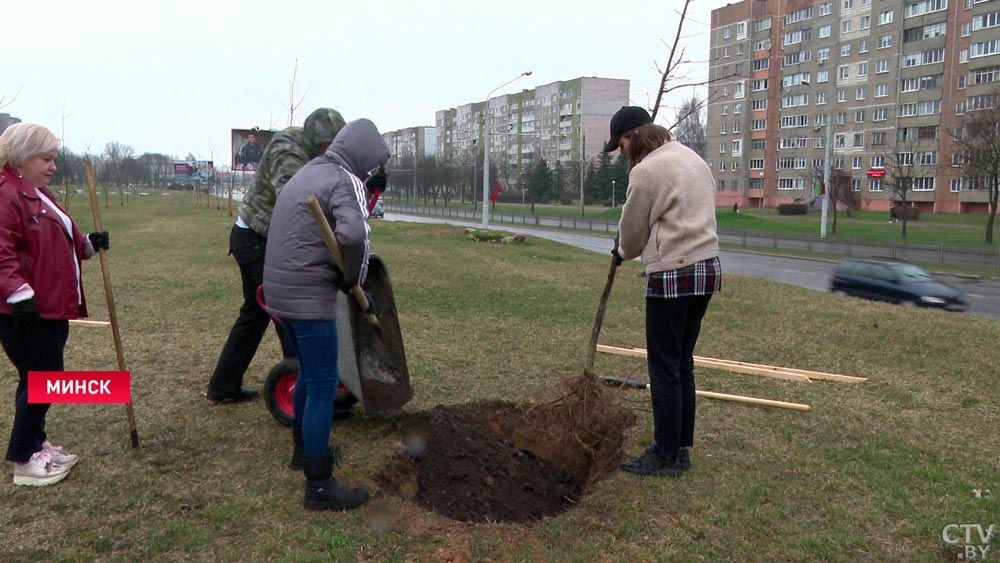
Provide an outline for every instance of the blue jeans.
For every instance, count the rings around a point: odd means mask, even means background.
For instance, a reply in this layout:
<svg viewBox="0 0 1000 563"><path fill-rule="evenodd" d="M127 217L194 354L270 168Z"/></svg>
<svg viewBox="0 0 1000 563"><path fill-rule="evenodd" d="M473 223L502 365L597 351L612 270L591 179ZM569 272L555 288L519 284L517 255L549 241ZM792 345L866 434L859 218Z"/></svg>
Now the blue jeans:
<svg viewBox="0 0 1000 563"><path fill-rule="evenodd" d="M328 451L331 432L335 393L339 383L338 360L338 342L336 321L331 319L309 320L282 319L282 323L299 360L299 371L294 396L294 425L302 428L304 451L306 455L318 455Z"/></svg>

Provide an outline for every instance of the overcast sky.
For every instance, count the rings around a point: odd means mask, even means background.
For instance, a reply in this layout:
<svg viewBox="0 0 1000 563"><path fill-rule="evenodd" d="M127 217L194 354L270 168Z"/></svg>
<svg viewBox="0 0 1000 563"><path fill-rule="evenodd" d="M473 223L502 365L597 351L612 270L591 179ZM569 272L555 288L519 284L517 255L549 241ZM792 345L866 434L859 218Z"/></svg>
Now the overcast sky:
<svg viewBox="0 0 1000 563"><path fill-rule="evenodd" d="M488 93L526 70L534 73L493 94L498 95L582 76L629 79L633 104L651 107L661 79L655 65L664 66L680 17L681 1L664 0L503 0L358 0L349 2L304 0L97 1L58 0L42 3L5 1L1 26L6 49L0 82L1 111L48 127L76 153L98 153L111 140L131 146L136 153L157 152L180 157L193 153L198 159L228 162L231 129L288 127L289 88L297 59L295 126L314 108L325 106L339 110L347 120L370 117L382 131L433 124L436 111L486 99ZM686 49L684 71L694 83L707 77L710 11L725 4L720 1L698 0L691 4L681 43ZM672 117L676 106L693 93L705 98L704 88L676 93L659 113Z"/></svg>

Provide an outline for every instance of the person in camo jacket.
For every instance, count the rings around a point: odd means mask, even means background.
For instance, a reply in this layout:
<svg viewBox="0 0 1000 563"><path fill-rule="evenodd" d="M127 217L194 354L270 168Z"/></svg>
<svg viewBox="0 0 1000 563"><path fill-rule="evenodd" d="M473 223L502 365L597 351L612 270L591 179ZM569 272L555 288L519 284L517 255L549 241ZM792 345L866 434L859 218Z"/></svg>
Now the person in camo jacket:
<svg viewBox="0 0 1000 563"><path fill-rule="evenodd" d="M345 122L340 113L330 108L321 108L312 112L306 119L303 127L291 126L275 134L264 150L257 167L253 183L244 195L237 220L231 231L229 253L233 255L240 269L244 301L221 353L207 389L208 400L219 403L241 402L253 399L258 395L258 390L242 386L245 371L252 360L270 321L269 315L256 302L256 290L262 284L266 243L272 211L278 194L295 173L313 158L324 153ZM284 356L288 358L296 356L280 325L275 325Z"/></svg>

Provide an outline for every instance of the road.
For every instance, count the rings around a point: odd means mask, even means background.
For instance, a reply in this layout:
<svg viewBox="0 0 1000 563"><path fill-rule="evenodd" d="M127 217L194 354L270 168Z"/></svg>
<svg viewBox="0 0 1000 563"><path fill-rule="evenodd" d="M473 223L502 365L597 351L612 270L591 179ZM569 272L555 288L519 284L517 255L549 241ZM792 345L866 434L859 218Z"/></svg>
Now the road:
<svg viewBox="0 0 1000 563"><path fill-rule="evenodd" d="M720 254L724 272L766 279L819 291L827 291L833 263L829 261L795 258L758 253L727 251L723 250ZM941 278L965 292L970 303L969 313L990 318L1000 319L1000 282L995 280L977 279L940 275ZM612 236L589 235L572 232L493 224L491 229L504 230L545 239L600 253L609 253L612 246ZM386 212L385 220L427 223L443 223L466 227L481 227L481 223L447 218L400 214L395 212Z"/></svg>

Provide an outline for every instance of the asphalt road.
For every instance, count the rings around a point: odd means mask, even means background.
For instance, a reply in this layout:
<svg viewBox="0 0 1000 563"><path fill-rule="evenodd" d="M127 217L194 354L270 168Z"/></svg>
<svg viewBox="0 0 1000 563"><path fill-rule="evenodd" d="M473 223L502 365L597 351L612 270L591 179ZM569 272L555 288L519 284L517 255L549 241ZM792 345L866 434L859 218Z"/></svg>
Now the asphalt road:
<svg viewBox="0 0 1000 563"><path fill-rule="evenodd" d="M759 253L727 251L723 250L720 254L724 272L756 277L820 291L827 291L833 263L828 261L786 257ZM977 279L940 275L941 278L965 292L970 303L969 313L992 318L1000 319L1000 282L992 279ZM516 226L491 225L491 229L508 231L546 239L601 253L609 253L612 246L612 237ZM451 219L443 217L430 217L387 212L384 220L429 223L443 223L466 227L481 227L481 223Z"/></svg>

